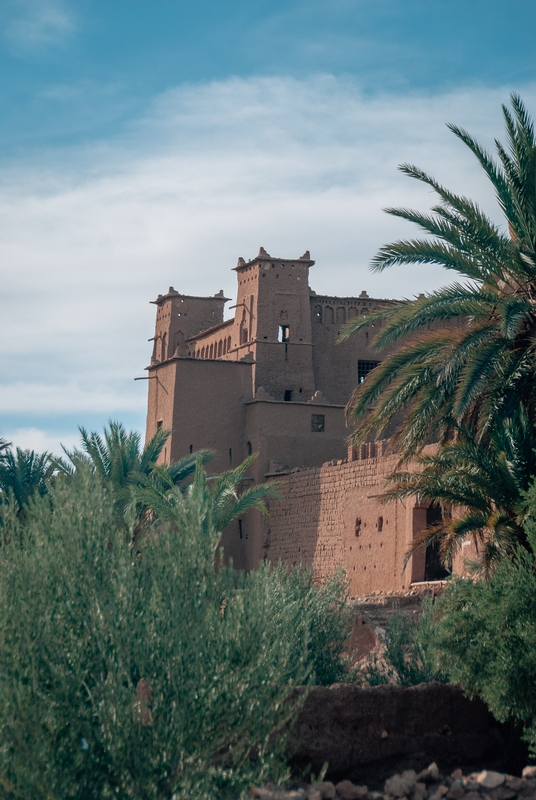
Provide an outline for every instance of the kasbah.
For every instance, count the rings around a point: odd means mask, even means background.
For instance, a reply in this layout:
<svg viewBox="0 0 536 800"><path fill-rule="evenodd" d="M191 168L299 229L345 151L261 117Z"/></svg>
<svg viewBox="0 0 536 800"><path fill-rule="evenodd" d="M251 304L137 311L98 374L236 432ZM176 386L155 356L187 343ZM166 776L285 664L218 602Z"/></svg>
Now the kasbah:
<svg viewBox="0 0 536 800"><path fill-rule="evenodd" d="M344 322L394 302L388 299L373 299L364 291L357 297L318 296L309 286L309 271L314 263L308 250L298 259L273 258L261 247L257 257L249 261L239 258L235 270L238 284L234 318L224 321L225 296L222 291L208 298L181 294L172 287L154 301L157 309L153 353L148 371L147 439L161 426L172 431L160 459L167 464L205 447L218 453L210 472L232 469L253 452L258 454L244 481L256 483L275 479L281 483L279 500L271 500L267 519L254 511L230 524L222 536L222 548L237 568L253 569L262 561L311 567L315 581L323 582L339 568L346 570L350 596L406 592L445 579L446 573L433 546L416 551L404 567L406 554L414 538L440 518L440 507L414 500L385 502L381 500L386 478L397 464L397 455L388 451L387 439L355 446L348 445L350 431L346 424L346 405L356 387L379 362L381 355L369 347L375 332L372 323L342 345L336 342ZM453 563L453 573L465 574L465 562L475 556L470 542Z"/></svg>

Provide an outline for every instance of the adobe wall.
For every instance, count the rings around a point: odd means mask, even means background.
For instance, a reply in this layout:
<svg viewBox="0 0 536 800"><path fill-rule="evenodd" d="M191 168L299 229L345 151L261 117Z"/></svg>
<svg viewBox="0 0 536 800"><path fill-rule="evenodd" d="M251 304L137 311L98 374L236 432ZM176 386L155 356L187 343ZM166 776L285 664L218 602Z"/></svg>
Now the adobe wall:
<svg viewBox="0 0 536 800"><path fill-rule="evenodd" d="M347 450L345 439L347 432L343 406L255 399L247 403L246 438L250 442L252 451L259 454L254 466L259 481L263 481L267 473L285 469L320 466L328 459L345 457ZM313 416L316 420L323 419L323 430L319 431L313 430Z"/></svg>
<svg viewBox="0 0 536 800"><path fill-rule="evenodd" d="M405 554L414 537L426 527L426 504L419 505L413 500L382 503L379 496L385 491L385 477L395 469L397 455L378 456L355 461L330 462L318 468L299 471L282 477L281 501L270 501L270 515L265 542L266 558L273 563L284 562L290 565L302 564L313 569L314 580L322 583L339 568L344 569L349 583L349 593L351 597L381 592L404 592L414 583L425 579L425 551L417 551L404 570ZM461 552L454 565L454 572L465 575L464 559L475 556L472 544Z"/></svg>
<svg viewBox="0 0 536 800"><path fill-rule="evenodd" d="M315 386L333 403L346 404L358 382L358 360L377 362L383 358L389 350L384 350L381 356L369 347L377 329L371 323L346 342L338 343L338 338L345 323L359 316L365 316L383 306L390 305L394 301L369 298L364 291L359 298L344 298L321 296L312 293L310 299L312 323L313 359Z"/></svg>
<svg viewBox="0 0 536 800"><path fill-rule="evenodd" d="M252 364L243 362L222 361L208 361L178 357L148 368L149 380L149 409L147 423L147 440L154 434L159 424L172 431L165 460L169 463L178 460L199 449L212 449L219 455L211 464L211 471L220 472L239 465L246 456L244 438L245 416L245 403L252 398Z"/></svg>

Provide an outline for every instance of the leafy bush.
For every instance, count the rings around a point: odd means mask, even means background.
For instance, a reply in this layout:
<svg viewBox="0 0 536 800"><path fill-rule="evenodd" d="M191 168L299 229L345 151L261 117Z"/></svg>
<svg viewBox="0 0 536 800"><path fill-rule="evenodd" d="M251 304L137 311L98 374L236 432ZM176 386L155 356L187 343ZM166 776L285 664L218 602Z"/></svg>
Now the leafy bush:
<svg viewBox="0 0 536 800"><path fill-rule="evenodd" d="M287 565L281 564L276 569L262 564L256 572L250 573L247 580L251 591L257 591L266 584L267 577L271 575L271 585L277 589L270 601L271 607L279 613L297 604L301 610L301 614L297 616L297 624L304 629L293 639L292 644L295 649L293 659L295 663L299 663L300 655L298 651L305 639L307 641L306 654L307 663L311 665L311 681L317 685L329 685L351 679L350 659L344 651L351 630L352 614L346 603L347 595L347 583L343 571L337 572L320 588L313 584L311 571L303 569L288 570Z"/></svg>
<svg viewBox="0 0 536 800"><path fill-rule="evenodd" d="M488 582L457 579L443 595L439 604L439 616L434 625L433 645L451 680L460 684L468 695L481 697L499 721L511 720L521 723L532 751L536 755L536 490L534 485L527 495L531 516L525 521L528 549L519 546L513 558L500 561Z"/></svg>
<svg viewBox="0 0 536 800"><path fill-rule="evenodd" d="M417 623L398 610L387 623L385 634L385 649L381 656L371 656L361 671L362 680L371 686L389 683L410 686L425 682L446 680L444 671L438 667L431 642L435 605L431 599L425 598L422 605L422 614Z"/></svg>
<svg viewBox="0 0 536 800"><path fill-rule="evenodd" d="M283 739L272 732L290 724L298 710L291 686L309 681L313 668L327 676L334 667L313 657L339 625L330 614L339 596L335 585L315 595L309 577L266 568L247 576L221 566L215 570L209 496L202 482L177 505L175 523L143 538L135 550L129 547L114 515L114 497L89 470L79 469L74 476L57 479L49 497L34 500L24 530L10 505L2 507L0 579L0 791L5 800L45 798L135 798L139 799L237 797L252 783L284 774ZM336 640L331 652L336 660L339 646Z"/></svg>

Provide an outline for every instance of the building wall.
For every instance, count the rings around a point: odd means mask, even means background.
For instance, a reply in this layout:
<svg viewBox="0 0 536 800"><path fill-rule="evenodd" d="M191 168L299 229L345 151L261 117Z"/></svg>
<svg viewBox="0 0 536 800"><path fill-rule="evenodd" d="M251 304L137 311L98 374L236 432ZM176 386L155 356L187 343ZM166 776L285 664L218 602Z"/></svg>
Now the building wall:
<svg viewBox="0 0 536 800"><path fill-rule="evenodd" d="M164 364L156 364L149 368L149 411L147 421L147 438L151 437L160 425L171 431L168 450L161 456L167 463L178 460L199 449L213 449L218 456L211 464L211 470L218 472L237 466L245 457L244 435L246 411L246 403L252 399L252 365L246 362L206 361L188 358L175 358Z"/></svg>
<svg viewBox="0 0 536 800"><path fill-rule="evenodd" d="M358 365L380 361L383 355L371 350L371 341L376 331L372 322L345 344L336 343L345 323L395 301L370 298L364 291L357 297L340 298L316 295L309 287L309 270L314 264L308 252L297 259L275 259L261 248L257 257L251 261L237 260L237 296L234 319L223 322L225 299L223 292L204 298L181 295L172 288L156 299L157 312L153 356L148 371L149 393L147 439L162 425L172 432L161 459L168 464L204 447L215 451L216 458L209 468L214 474L237 466L248 454L259 453L245 480L254 484L275 478L283 481L281 502L271 502L269 522L255 512L226 529L222 541L227 556L239 567L255 568L262 559L312 566L317 579L323 581L339 566L347 570L352 595L382 590L400 590L425 577L425 552L416 554L404 572L404 556L414 536L427 526L427 505L380 503L385 478L395 466L394 457L383 455L382 445L368 443L346 458L348 433L344 408L358 382Z"/></svg>
<svg viewBox="0 0 536 800"><path fill-rule="evenodd" d="M424 550L417 551L405 568L405 555L412 541L426 526L426 504L419 505L413 500L382 503L380 497L385 487L385 477L395 468L397 457L380 455L356 461L330 462L318 468L299 471L282 477L281 501L270 502L270 515L265 535L264 550L266 559L273 563L301 564L312 568L315 580L322 583L339 568L346 571L351 597L383 591L405 591L413 584L426 580ZM468 574L465 561L476 557L472 545L462 549L454 564L455 574Z"/></svg>

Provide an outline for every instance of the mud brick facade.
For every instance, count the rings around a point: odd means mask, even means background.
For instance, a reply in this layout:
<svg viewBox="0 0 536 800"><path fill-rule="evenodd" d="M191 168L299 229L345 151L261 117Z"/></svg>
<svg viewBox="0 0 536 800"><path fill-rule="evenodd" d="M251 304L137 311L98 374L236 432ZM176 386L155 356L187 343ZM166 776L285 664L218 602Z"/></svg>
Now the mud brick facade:
<svg viewBox="0 0 536 800"><path fill-rule="evenodd" d="M404 556L413 537L436 520L437 509L412 502L381 504L384 479L396 462L381 441L348 451L345 407L354 389L379 362L382 356L369 349L375 326L369 325L345 344L336 344L343 324L394 301L370 298L365 291L354 297L319 296L309 288L309 270L314 264L308 251L298 259L273 258L261 247L257 257L249 261L240 258L235 269L238 283L234 317L224 321L225 298L222 291L211 297L195 297L181 294L173 288L153 301L157 308L153 353L148 371L149 385L147 439L161 426L172 431L161 459L169 464L203 447L215 450L217 457L210 467L214 472L235 467L250 453L259 453L244 483L280 480L282 500L271 502L268 521L255 512L229 526L222 539L225 552L239 568L253 569L263 560L310 565L319 580L324 580L339 566L347 571L352 595L402 589L415 582L442 577L435 552L418 552L404 568Z"/></svg>

